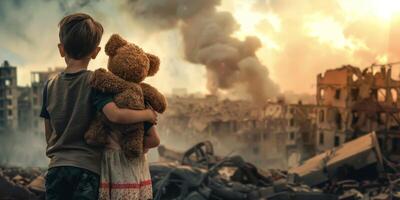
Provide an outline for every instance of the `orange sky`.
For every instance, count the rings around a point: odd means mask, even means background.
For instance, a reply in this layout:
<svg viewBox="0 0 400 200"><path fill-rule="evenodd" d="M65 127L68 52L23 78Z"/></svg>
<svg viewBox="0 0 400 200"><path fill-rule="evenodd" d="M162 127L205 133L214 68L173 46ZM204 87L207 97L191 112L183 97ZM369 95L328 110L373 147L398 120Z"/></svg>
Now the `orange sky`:
<svg viewBox="0 0 400 200"><path fill-rule="evenodd" d="M290 91L314 93L316 75L330 68L335 68L345 64L365 67L373 63L395 62L400 60L400 44L397 38L400 34L400 1L393 0L262 0L223 0L218 10L231 12L241 27L233 36L242 39L246 36L254 35L260 38L263 47L257 51L257 55L262 62L269 69L271 78L277 83L282 91ZM63 65L63 60L58 57L56 49L57 39L57 22L64 14L58 10L58 4L50 1L43 4L33 3L26 3L15 9L8 0L1 3L3 8L11 8L11 11L3 12L6 17L0 20L0 60L9 59L11 63L19 66L19 85L27 85L30 81L30 70L45 70L50 67ZM186 87L189 92L198 92L207 93L205 69L185 61L183 57L182 36L177 28L150 33L123 10L123 3L114 3L117 1L105 0L82 9L76 10L90 13L104 25L106 31L101 45L103 46L110 34L117 32L140 45L145 49L160 56L163 64L161 70L157 76L149 80L153 84L165 92L170 92L172 88ZM90 69L94 69L100 66L105 67L108 58L102 53L96 61L92 62Z"/></svg>
<svg viewBox="0 0 400 200"><path fill-rule="evenodd" d="M258 55L270 70L272 78L278 83L283 91L287 90L314 93L315 87L315 78L317 74L323 72L327 69L339 67L344 64L351 64L356 66L365 67L373 63L380 63L400 61L400 45L397 39L400 35L400 1L394 0L334 0L320 1L298 0L294 1L288 0L278 0L274 1L260 0L253 4L243 1L225 1L221 9L233 11L235 17L243 29L235 34L240 38L246 35L253 34L260 37L265 46L258 51Z"/></svg>

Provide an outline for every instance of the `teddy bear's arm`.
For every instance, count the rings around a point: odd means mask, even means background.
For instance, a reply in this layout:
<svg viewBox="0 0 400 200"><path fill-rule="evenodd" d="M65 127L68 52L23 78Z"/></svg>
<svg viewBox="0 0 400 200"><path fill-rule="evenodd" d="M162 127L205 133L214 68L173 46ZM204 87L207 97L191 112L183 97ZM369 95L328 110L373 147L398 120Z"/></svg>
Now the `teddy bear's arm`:
<svg viewBox="0 0 400 200"><path fill-rule="evenodd" d="M140 83L141 88L142 88L144 99L145 102L149 103L152 108L157 112L159 113L163 113L165 111L167 104L165 97L155 88L145 83Z"/></svg>
<svg viewBox="0 0 400 200"><path fill-rule="evenodd" d="M123 91L129 87L129 83L127 82L115 75L102 68L100 69L95 70L90 79L90 86L97 90L108 93L119 93Z"/></svg>

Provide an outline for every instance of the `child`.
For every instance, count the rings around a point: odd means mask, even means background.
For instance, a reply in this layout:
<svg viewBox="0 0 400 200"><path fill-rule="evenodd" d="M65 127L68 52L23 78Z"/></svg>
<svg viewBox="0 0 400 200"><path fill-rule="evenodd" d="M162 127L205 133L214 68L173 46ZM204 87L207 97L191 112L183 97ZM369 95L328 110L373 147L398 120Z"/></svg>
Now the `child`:
<svg viewBox="0 0 400 200"><path fill-rule="evenodd" d="M152 186L148 163L147 164L146 155L142 155L138 158L128 159L122 150L120 144L120 135L113 132L108 134L108 143L104 152L101 167L101 181L99 199L102 200L115 200L120 199L145 200L152 199ZM149 123L145 123L145 132L144 143L145 153L149 148L153 148L158 146L160 142L158 135L154 126Z"/></svg>
<svg viewBox="0 0 400 200"><path fill-rule="evenodd" d="M59 52L66 62L66 67L64 71L49 80L46 84L43 93L43 104L40 116L45 119L45 130L47 145L46 155L50 158L49 168L46 178L46 199L51 200L66 199L64 200L79 199L97 200L100 180L101 150L87 145L84 139L84 135L96 113L96 108L102 107L102 110L109 119L114 122L127 124L148 121L155 124L157 117L152 110L136 110L120 109L112 102L107 102L109 97L93 92L88 83L89 78L93 72L88 71L87 67L91 59L95 59L100 50L99 44L103 33L102 25L86 14L78 13L64 17L59 24L59 34L60 44L58 44Z"/></svg>

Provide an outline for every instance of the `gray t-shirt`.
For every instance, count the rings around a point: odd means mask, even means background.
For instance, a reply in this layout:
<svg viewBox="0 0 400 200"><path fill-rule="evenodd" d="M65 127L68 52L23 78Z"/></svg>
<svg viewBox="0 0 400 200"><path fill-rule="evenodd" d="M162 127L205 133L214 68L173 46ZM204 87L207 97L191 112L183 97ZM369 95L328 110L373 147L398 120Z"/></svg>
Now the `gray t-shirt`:
<svg viewBox="0 0 400 200"><path fill-rule="evenodd" d="M49 168L61 166L72 166L87 169L100 175L100 165L102 149L90 146L84 141L84 134L87 130L91 121L95 115L97 109L101 108L107 103L112 101L112 97L106 94L96 93L89 85L89 79L92 74L90 71L85 70L74 73L61 73L48 81L43 92L43 106L40 116L49 120L52 127L52 132L47 142L48 144L46 154L50 159Z"/></svg>

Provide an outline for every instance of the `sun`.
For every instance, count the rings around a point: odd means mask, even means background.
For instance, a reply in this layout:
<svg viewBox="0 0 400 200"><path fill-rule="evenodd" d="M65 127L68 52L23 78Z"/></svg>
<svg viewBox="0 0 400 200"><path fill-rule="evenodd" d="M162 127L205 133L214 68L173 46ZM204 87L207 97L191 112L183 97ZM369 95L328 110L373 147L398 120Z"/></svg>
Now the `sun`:
<svg viewBox="0 0 400 200"><path fill-rule="evenodd" d="M372 12L376 14L377 16L378 17L386 21L390 21L392 17L399 14L400 12L400 1L398 0L370 0L371 2L371 8Z"/></svg>
<svg viewBox="0 0 400 200"><path fill-rule="evenodd" d="M348 19L358 19L366 17L366 15L369 17L376 17L384 23L390 22L392 18L400 14L400 0L337 0L338 3Z"/></svg>

